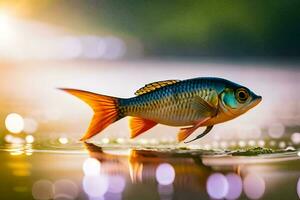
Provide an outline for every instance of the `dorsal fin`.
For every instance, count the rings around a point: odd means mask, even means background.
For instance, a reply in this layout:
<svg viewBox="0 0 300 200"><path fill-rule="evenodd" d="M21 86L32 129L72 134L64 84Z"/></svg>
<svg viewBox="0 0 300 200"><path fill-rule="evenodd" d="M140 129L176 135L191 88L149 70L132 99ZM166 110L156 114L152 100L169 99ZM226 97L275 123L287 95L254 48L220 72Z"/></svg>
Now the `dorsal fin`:
<svg viewBox="0 0 300 200"><path fill-rule="evenodd" d="M163 80L165 81L160 81L147 84L143 87L139 89L135 92L135 95L139 95L147 93L155 90L162 87L174 84L180 81L181 80Z"/></svg>

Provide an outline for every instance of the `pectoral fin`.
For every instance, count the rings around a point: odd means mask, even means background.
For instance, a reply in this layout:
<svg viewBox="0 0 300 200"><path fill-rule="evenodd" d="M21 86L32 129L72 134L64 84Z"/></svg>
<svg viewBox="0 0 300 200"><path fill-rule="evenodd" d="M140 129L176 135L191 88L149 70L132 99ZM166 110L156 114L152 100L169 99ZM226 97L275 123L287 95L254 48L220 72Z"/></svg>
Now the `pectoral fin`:
<svg viewBox="0 0 300 200"><path fill-rule="evenodd" d="M131 133L130 138L134 138L144 132L148 130L156 125L157 125L157 123L153 121L137 117L131 117L129 123L131 131Z"/></svg>
<svg viewBox="0 0 300 200"><path fill-rule="evenodd" d="M218 98L217 96L213 97L212 102L207 101L202 98L199 96L198 96L194 99L192 107L204 116L207 117L212 117L216 115L218 110L217 108L216 98Z"/></svg>

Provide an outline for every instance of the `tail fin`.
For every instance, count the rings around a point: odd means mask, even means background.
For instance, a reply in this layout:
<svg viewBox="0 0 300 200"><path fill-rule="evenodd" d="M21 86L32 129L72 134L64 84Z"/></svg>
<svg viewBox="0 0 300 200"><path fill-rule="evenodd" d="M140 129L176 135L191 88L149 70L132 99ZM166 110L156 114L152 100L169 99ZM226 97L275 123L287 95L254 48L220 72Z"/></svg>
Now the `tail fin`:
<svg viewBox="0 0 300 200"><path fill-rule="evenodd" d="M60 89L77 97L88 104L94 111L94 115L90 123L88 130L80 140L83 141L88 139L100 132L108 126L123 117L119 117L118 106L118 98L103 95L75 89L70 89L60 88Z"/></svg>

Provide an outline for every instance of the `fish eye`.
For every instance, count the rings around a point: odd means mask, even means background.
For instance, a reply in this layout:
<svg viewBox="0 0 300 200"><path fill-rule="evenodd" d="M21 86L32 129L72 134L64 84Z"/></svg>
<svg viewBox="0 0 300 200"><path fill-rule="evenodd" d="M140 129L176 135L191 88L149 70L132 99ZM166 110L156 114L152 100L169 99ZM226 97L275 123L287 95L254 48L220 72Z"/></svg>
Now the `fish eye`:
<svg viewBox="0 0 300 200"><path fill-rule="evenodd" d="M249 92L244 88L241 88L237 89L235 93L236 99L237 99L239 103L245 103L249 96Z"/></svg>

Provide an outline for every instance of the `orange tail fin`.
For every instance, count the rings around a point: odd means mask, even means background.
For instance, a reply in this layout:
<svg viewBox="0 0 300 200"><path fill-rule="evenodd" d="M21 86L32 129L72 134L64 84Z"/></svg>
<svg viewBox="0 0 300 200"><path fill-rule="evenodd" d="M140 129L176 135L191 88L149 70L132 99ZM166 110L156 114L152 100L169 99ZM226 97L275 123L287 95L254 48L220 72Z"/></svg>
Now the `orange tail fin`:
<svg viewBox="0 0 300 200"><path fill-rule="evenodd" d="M88 139L100 132L108 126L114 122L122 118L124 116L120 117L118 111L118 98L102 95L85 91L73 89L68 89L60 88L60 89L77 97L88 104L94 111L94 115L92 119L88 129L84 135L80 140L83 141Z"/></svg>

